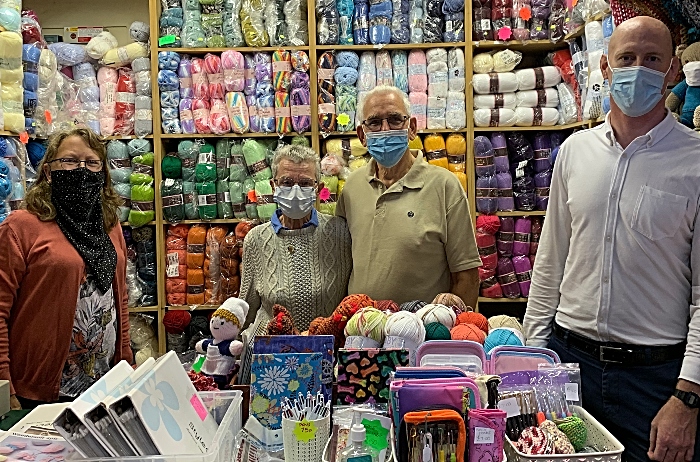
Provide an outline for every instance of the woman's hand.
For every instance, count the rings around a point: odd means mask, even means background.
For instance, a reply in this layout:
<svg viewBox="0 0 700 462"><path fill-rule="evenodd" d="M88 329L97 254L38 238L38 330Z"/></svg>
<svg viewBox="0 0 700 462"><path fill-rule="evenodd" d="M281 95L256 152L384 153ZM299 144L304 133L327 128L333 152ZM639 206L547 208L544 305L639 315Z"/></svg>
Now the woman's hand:
<svg viewBox="0 0 700 462"><path fill-rule="evenodd" d="M23 408L22 407L20 403L16 397L14 394L10 396L10 406L11 410L20 410Z"/></svg>

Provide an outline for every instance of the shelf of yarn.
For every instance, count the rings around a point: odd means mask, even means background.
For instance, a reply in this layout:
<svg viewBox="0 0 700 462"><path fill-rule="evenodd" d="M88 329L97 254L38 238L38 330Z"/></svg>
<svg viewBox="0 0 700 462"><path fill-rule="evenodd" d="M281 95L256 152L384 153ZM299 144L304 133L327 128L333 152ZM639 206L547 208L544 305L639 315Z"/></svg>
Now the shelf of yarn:
<svg viewBox="0 0 700 462"><path fill-rule="evenodd" d="M442 43L419 43L397 44L379 44L357 45L318 45L314 48L318 50L335 50L340 51L344 50L357 51L394 50L428 49L437 48L450 48L459 47L464 48L467 44L464 42L446 42Z"/></svg>
<svg viewBox="0 0 700 462"><path fill-rule="evenodd" d="M232 218L230 219L223 219L201 220L184 220L177 223L171 223L164 221L163 225L180 224L190 225L195 224L236 224L241 222L243 220Z"/></svg>
<svg viewBox="0 0 700 462"><path fill-rule="evenodd" d="M514 50L526 52L541 51L551 51L569 47L566 41L562 40L558 42L554 42L547 40L532 40L522 41L512 40L510 41L478 41L472 42L472 47L474 48L474 52L503 49L507 48Z"/></svg>
<svg viewBox="0 0 700 462"><path fill-rule="evenodd" d="M488 214L476 213L477 216L495 215L501 217L512 217L535 216L543 216L547 213L544 211L501 211L493 214Z"/></svg>
<svg viewBox="0 0 700 462"><path fill-rule="evenodd" d="M149 135L144 137L140 137L135 135L117 135L115 136L103 136L102 139L105 140L129 140L133 139L142 138L153 139L153 135Z"/></svg>
<svg viewBox="0 0 700 462"><path fill-rule="evenodd" d="M479 297L478 300L479 303L527 303L528 298L521 298L523 297L513 299L509 298L497 298Z"/></svg>
<svg viewBox="0 0 700 462"><path fill-rule="evenodd" d="M229 50L234 50L243 53L265 52L263 51L273 52L281 49L289 51L300 50L309 51L311 47L307 46L277 46L255 47L216 48L158 48L158 52L165 51L170 51L184 54L195 55L211 53L220 53Z"/></svg>
<svg viewBox="0 0 700 462"><path fill-rule="evenodd" d="M267 133L251 132L240 134L236 133L216 134L162 134L159 136L163 139L180 139L203 138L278 138L298 136L304 136L308 137L312 136L312 132L307 132L300 134L294 132L286 134L282 134L275 132Z"/></svg>
<svg viewBox="0 0 700 462"><path fill-rule="evenodd" d="M465 128L456 130L454 129L428 129L418 130L416 134L420 135L436 133L467 133L469 129ZM356 137L356 131L352 131L342 132L343 131L324 132L320 132L319 135L323 138L333 136L352 137Z"/></svg>
<svg viewBox="0 0 700 462"><path fill-rule="evenodd" d="M120 223L122 227L130 227L132 226L127 220L126 222L122 222ZM156 221L151 221L142 226L145 226L156 225Z"/></svg>
<svg viewBox="0 0 700 462"><path fill-rule="evenodd" d="M588 120L584 120L568 124L548 126L517 126L505 127L501 126L493 127L474 127L474 132L509 131L547 131L564 130L578 128L589 128L592 122Z"/></svg>
<svg viewBox="0 0 700 462"><path fill-rule="evenodd" d="M171 305L173 306L166 305L166 310L172 310L185 311L183 310L191 311L195 311L214 310L218 309L221 305Z"/></svg>
<svg viewBox="0 0 700 462"><path fill-rule="evenodd" d="M150 306L146 307L128 307L129 314L130 313L145 313L158 312L159 310L159 306Z"/></svg>

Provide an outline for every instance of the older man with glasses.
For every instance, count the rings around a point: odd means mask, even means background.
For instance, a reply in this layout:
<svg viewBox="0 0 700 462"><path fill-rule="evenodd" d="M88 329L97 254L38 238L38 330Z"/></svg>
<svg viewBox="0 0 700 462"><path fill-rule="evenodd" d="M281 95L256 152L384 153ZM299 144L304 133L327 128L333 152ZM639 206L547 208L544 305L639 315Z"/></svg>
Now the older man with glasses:
<svg viewBox="0 0 700 462"><path fill-rule="evenodd" d="M410 117L410 104L406 95L395 87L379 86L367 93L362 109L363 123L357 127L357 135L372 157L370 163L350 176L338 201L336 215L346 217L352 238L353 270L350 277L348 293L365 293L375 299L390 299L400 303L413 300L431 301L439 292L451 292L461 297L467 305L476 306L479 287L478 268L481 264L477 249L466 195L456 177L450 171L428 164L420 151L411 151L407 145L417 134L415 118Z"/></svg>

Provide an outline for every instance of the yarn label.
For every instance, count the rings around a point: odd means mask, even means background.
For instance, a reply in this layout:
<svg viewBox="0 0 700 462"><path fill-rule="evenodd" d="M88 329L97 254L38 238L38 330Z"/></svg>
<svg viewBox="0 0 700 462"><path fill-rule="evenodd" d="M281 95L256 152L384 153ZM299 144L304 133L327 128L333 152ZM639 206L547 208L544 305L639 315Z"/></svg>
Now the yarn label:
<svg viewBox="0 0 700 462"><path fill-rule="evenodd" d="M512 398L503 399L498 402L498 408L506 412L507 418L519 416L521 413L521 411L516 398L512 396Z"/></svg>
<svg viewBox="0 0 700 462"><path fill-rule="evenodd" d="M263 159L249 166L249 170L251 174L254 174L264 170L269 167L268 166L267 161Z"/></svg>
<svg viewBox="0 0 700 462"><path fill-rule="evenodd" d="M545 159L549 159L551 153L551 149L537 149L539 150L534 150L534 159L537 160Z"/></svg>
<svg viewBox="0 0 700 462"><path fill-rule="evenodd" d="M274 107L260 107L258 112L260 117L263 118L274 118L275 116L275 111Z"/></svg>
<svg viewBox="0 0 700 462"><path fill-rule="evenodd" d="M216 194L204 194L198 196L198 205L201 206L216 205L217 201L216 198L217 200Z"/></svg>
<svg viewBox="0 0 700 462"><path fill-rule="evenodd" d="M296 106L292 106L292 117L307 117L311 115L310 105L294 105Z"/></svg>
<svg viewBox="0 0 700 462"><path fill-rule="evenodd" d="M485 156L483 157L475 157L475 165L478 167L488 167L493 165L494 163L494 157L492 156Z"/></svg>
<svg viewBox="0 0 700 462"><path fill-rule="evenodd" d="M291 62L286 60L281 60L283 61L273 61L272 64L272 69L273 73L287 72L291 72L292 69Z"/></svg>
<svg viewBox="0 0 700 462"><path fill-rule="evenodd" d="M521 178L525 176L525 168L528 164L528 161L521 161L516 168L515 175L516 178Z"/></svg>
<svg viewBox="0 0 700 462"><path fill-rule="evenodd" d="M446 150L444 149L438 149L440 150L435 150L426 152L426 159L429 160L438 160L446 157Z"/></svg>
<svg viewBox="0 0 700 462"><path fill-rule="evenodd" d="M109 166L110 170L113 170L123 168L131 168L131 159L110 159L109 162Z"/></svg>
<svg viewBox="0 0 700 462"><path fill-rule="evenodd" d="M245 80L246 79L251 80L255 79L255 72L254 68L245 68L244 73Z"/></svg>
<svg viewBox="0 0 700 462"><path fill-rule="evenodd" d="M498 276L498 280L501 285L503 286L505 285L517 283L517 277L514 272L512 272L505 275Z"/></svg>
<svg viewBox="0 0 700 462"><path fill-rule="evenodd" d="M179 80L181 89L188 89L192 87L192 78L190 77L180 77Z"/></svg>
<svg viewBox="0 0 700 462"><path fill-rule="evenodd" d="M318 110L319 114L335 114L335 105L331 103L323 103L318 105Z"/></svg>
<svg viewBox="0 0 700 462"><path fill-rule="evenodd" d="M189 253L196 254L200 254L204 253L205 248L205 244L188 244L187 247L187 252Z"/></svg>
<svg viewBox="0 0 700 462"><path fill-rule="evenodd" d="M480 20L480 30L484 31L488 31L491 30L491 23L490 19L484 19Z"/></svg>
<svg viewBox="0 0 700 462"><path fill-rule="evenodd" d="M333 81L334 79L334 70L332 69L318 69L317 71L318 79L320 80L324 80Z"/></svg>
<svg viewBox="0 0 700 462"><path fill-rule="evenodd" d="M135 104L136 95L135 93L125 92L117 92L116 95L116 103L131 104Z"/></svg>
<svg viewBox="0 0 700 462"><path fill-rule="evenodd" d="M132 164L133 169L133 173L138 173L150 176L153 176L153 167L147 165L136 163Z"/></svg>
<svg viewBox="0 0 700 462"><path fill-rule="evenodd" d="M425 116L427 110L427 106L423 104L411 104L410 109L412 117L413 116Z"/></svg>
<svg viewBox="0 0 700 462"><path fill-rule="evenodd" d="M218 202L221 203L231 203L230 197L230 193L229 192L225 192L223 193L218 193L216 194Z"/></svg>
<svg viewBox="0 0 700 462"><path fill-rule="evenodd" d="M217 158L216 161L216 165L217 169L226 169L230 167L230 158L226 157L227 158Z"/></svg>
<svg viewBox="0 0 700 462"><path fill-rule="evenodd" d="M495 243L486 247L478 247L478 251L479 255L483 257L491 255L496 254L497 251Z"/></svg>
<svg viewBox="0 0 700 462"><path fill-rule="evenodd" d="M448 81L448 77L447 72L434 72L429 74L429 84L434 84L443 83Z"/></svg>
<svg viewBox="0 0 700 462"><path fill-rule="evenodd" d="M204 285L188 285L187 292L194 295L204 293Z"/></svg>
<svg viewBox="0 0 700 462"><path fill-rule="evenodd" d="M536 188L536 195L539 197L549 197L550 193L550 188L548 187L539 187L541 188Z"/></svg>
<svg viewBox="0 0 700 462"><path fill-rule="evenodd" d="M199 154L199 163L214 163L214 153L212 152L205 152Z"/></svg>
<svg viewBox="0 0 700 462"><path fill-rule="evenodd" d="M521 283L525 282L529 282L531 279L531 271L524 271L526 272L516 273L517 280Z"/></svg>
<svg viewBox="0 0 700 462"><path fill-rule="evenodd" d="M466 162L466 157L463 153L459 155L448 155L448 162L451 164L462 164Z"/></svg>
<svg viewBox="0 0 700 462"><path fill-rule="evenodd" d="M169 253L167 257L166 276L170 278L175 278L179 276L179 259L177 253Z"/></svg>
<svg viewBox="0 0 700 462"><path fill-rule="evenodd" d="M101 94L100 95L100 99L101 107L103 108L110 104L115 102L116 92L116 83L109 82L104 84L100 85Z"/></svg>
<svg viewBox="0 0 700 462"><path fill-rule="evenodd" d="M184 202L183 195L174 195L172 196L168 196L162 197L162 205L165 209L166 208L174 207L183 205Z"/></svg>
<svg viewBox="0 0 700 462"><path fill-rule="evenodd" d="M152 110L145 109L135 110L135 118L138 122L138 120L142 120L152 121Z"/></svg>
<svg viewBox="0 0 700 462"><path fill-rule="evenodd" d="M244 161L243 155L237 154L239 155L232 155L231 158L231 165L244 166L245 166Z"/></svg>
<svg viewBox="0 0 700 462"><path fill-rule="evenodd" d="M429 108L427 114L428 118L431 119L444 119L445 117L446 109L444 108Z"/></svg>
<svg viewBox="0 0 700 462"><path fill-rule="evenodd" d="M23 70L24 72L37 74L38 72L38 63L36 63L28 61L23 61Z"/></svg>
<svg viewBox="0 0 700 462"><path fill-rule="evenodd" d="M363 29L368 29L369 27L369 22L367 17L365 16L358 16L354 18L353 24L353 28L355 31Z"/></svg>
<svg viewBox="0 0 700 462"><path fill-rule="evenodd" d="M241 204L234 204L232 205L232 209L234 213L241 213L245 212L245 207L244 203L239 203Z"/></svg>
<svg viewBox="0 0 700 462"><path fill-rule="evenodd" d="M425 64L410 64L408 67L408 75L420 75L424 76L427 72L427 68Z"/></svg>
<svg viewBox="0 0 700 462"><path fill-rule="evenodd" d="M277 119L288 118L291 116L291 108L288 106L284 106L282 107L276 107L275 110L275 116Z"/></svg>
<svg viewBox="0 0 700 462"><path fill-rule="evenodd" d="M223 74L221 73L218 73L214 74L208 74L208 78L210 85L222 85L223 83Z"/></svg>
<svg viewBox="0 0 700 462"><path fill-rule="evenodd" d="M378 68L377 71L377 80L380 81L382 80L390 82L393 84L392 70L390 66L387 70L387 68Z"/></svg>
<svg viewBox="0 0 700 462"><path fill-rule="evenodd" d="M235 86L236 83L244 79L244 74L243 69L224 69L223 72L224 80L226 83L227 87Z"/></svg>
<svg viewBox="0 0 700 462"><path fill-rule="evenodd" d="M502 188L504 189L499 188L498 191L498 197L501 198L509 198L513 197L513 190L510 188Z"/></svg>
<svg viewBox="0 0 700 462"><path fill-rule="evenodd" d="M500 230L497 234L497 239L505 243L508 242L513 241L513 233L511 232L500 232Z"/></svg>
<svg viewBox="0 0 700 462"><path fill-rule="evenodd" d="M515 232L514 235L514 241L525 243L529 243L529 237L530 237L529 233L523 233Z"/></svg>
<svg viewBox="0 0 700 462"><path fill-rule="evenodd" d="M194 158L186 158L182 160L182 168L196 168L196 159Z"/></svg>
<svg viewBox="0 0 700 462"><path fill-rule="evenodd" d="M258 205L273 204L274 202L274 196L271 194L268 194L264 195L257 195L257 201Z"/></svg>
<svg viewBox="0 0 700 462"><path fill-rule="evenodd" d="M154 203L152 202L132 201L131 205L133 210L141 212L152 211L154 210Z"/></svg>
<svg viewBox="0 0 700 462"><path fill-rule="evenodd" d="M579 395L578 384L576 383L566 383L565 386L565 391L566 399L567 401L571 401L578 402L579 400Z"/></svg>
<svg viewBox="0 0 700 462"><path fill-rule="evenodd" d="M474 433L474 444L493 444L495 441L495 430L491 428L476 427Z"/></svg>
<svg viewBox="0 0 700 462"><path fill-rule="evenodd" d="M497 196L497 189L495 188L476 188L476 197L481 198L496 198Z"/></svg>

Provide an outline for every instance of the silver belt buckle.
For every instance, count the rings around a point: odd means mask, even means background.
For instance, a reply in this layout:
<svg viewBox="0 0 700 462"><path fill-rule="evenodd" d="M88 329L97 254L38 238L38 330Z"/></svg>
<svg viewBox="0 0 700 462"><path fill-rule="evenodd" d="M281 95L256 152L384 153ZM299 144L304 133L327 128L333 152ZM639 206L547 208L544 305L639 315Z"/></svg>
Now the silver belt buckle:
<svg viewBox="0 0 700 462"><path fill-rule="evenodd" d="M617 351L631 353L634 351L616 347L604 346L600 346L599 351L599 360L602 362L618 364L622 364L622 361L619 361L606 358L606 351Z"/></svg>

